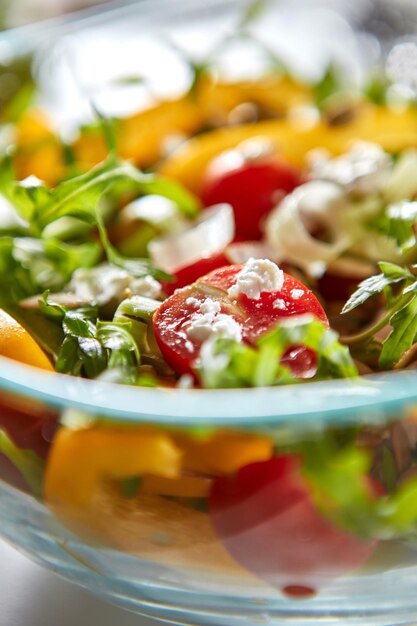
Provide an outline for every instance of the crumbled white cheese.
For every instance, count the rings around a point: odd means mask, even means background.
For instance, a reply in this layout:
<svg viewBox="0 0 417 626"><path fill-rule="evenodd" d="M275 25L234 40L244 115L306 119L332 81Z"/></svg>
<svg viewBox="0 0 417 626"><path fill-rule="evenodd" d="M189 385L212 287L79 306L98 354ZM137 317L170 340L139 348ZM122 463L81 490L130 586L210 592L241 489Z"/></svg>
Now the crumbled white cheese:
<svg viewBox="0 0 417 626"><path fill-rule="evenodd" d="M200 312L203 314L215 315L220 312L221 308L220 303L216 301L209 298L207 298L201 303L200 308Z"/></svg>
<svg viewBox="0 0 417 626"><path fill-rule="evenodd" d="M179 379L176 386L180 389L192 389L194 386L194 382L193 377L189 374L183 374Z"/></svg>
<svg viewBox="0 0 417 626"><path fill-rule="evenodd" d="M162 289L161 284L155 279L152 276L148 275L141 278L137 278L133 280L129 288L133 295L138 295L150 298L157 299L161 295Z"/></svg>
<svg viewBox="0 0 417 626"><path fill-rule="evenodd" d="M335 182L345 188L347 192L356 195L363 196L379 192L383 189L392 170L392 159L379 145L371 143L356 141L349 152L336 158L331 158L325 150L316 150L310 153L310 173L313 178Z"/></svg>
<svg viewBox="0 0 417 626"><path fill-rule="evenodd" d="M185 304L189 306L197 306L201 303L200 302L197 298L193 297L190 297L186 299Z"/></svg>
<svg viewBox="0 0 417 626"><path fill-rule="evenodd" d="M229 360L228 355L224 353L216 354L214 349L215 345L215 338L213 335L202 344L198 360L198 366L207 373L214 373L221 371L227 367Z"/></svg>
<svg viewBox="0 0 417 626"><path fill-rule="evenodd" d="M290 294L293 299L296 300L300 299L304 294L305 293L303 289L299 289L295 288L291 290Z"/></svg>
<svg viewBox="0 0 417 626"><path fill-rule="evenodd" d="M286 310L287 308L285 301L283 299L277 298L273 303L273 308L275 309L282 310Z"/></svg>
<svg viewBox="0 0 417 626"><path fill-rule="evenodd" d="M125 270L109 264L103 264L93 268L79 268L73 274L68 289L74 293L80 299L99 305L103 305L112 300L121 300L125 298L128 291L133 295L139 295L147 297L156 298L161 294L161 284L149 275L142 278L136 278L131 274Z"/></svg>
<svg viewBox="0 0 417 626"><path fill-rule="evenodd" d="M233 298L237 298L240 294L244 294L250 298L256 300L260 298L261 293L270 292L277 292L281 290L284 282L284 273L276 264L267 259L258 259L250 258L245 264L243 268L236 276L236 283L228 290L228 294Z"/></svg>
<svg viewBox="0 0 417 626"><path fill-rule="evenodd" d="M190 323L186 330L187 335L191 340L203 342L213 336L240 341L242 337L242 329L238 322L231 316L226 314L220 313L221 308L219 303L207 297L201 304L198 311L191 316Z"/></svg>
<svg viewBox="0 0 417 626"><path fill-rule="evenodd" d="M104 264L94 268L80 268L75 271L68 286L69 290L75 293L78 298L98 305L102 305L111 300L116 299L124 299L126 291L130 286L132 278L128 272L120 268L108 264Z"/></svg>

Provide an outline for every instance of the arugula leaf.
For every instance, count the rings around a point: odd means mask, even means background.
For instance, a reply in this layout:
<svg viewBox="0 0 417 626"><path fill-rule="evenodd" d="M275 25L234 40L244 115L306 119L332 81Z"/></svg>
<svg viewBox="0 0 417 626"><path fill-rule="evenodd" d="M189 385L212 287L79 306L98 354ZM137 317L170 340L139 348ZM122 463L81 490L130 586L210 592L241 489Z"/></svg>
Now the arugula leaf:
<svg viewBox="0 0 417 626"><path fill-rule="evenodd" d="M372 221L369 225L374 229L383 234L387 237L394 240L399 251L402 255L416 245L416 241L413 226L417 220L417 202L408 201L404 200L395 204L388 205L382 215Z"/></svg>
<svg viewBox="0 0 417 626"><path fill-rule="evenodd" d="M378 264L383 273L372 276L359 283L358 289L354 293L349 299L342 309L342 314L346 314L364 303L371 297L384 291L385 288L403 281L413 281L414 277L408 269L388 262L381 262Z"/></svg>
<svg viewBox="0 0 417 626"><path fill-rule="evenodd" d="M50 196L47 201L37 205L34 218L42 231L50 223L64 216L73 216L97 221L96 209L99 201L105 192L115 185L122 183L127 184L138 193L147 194L157 194L168 198L177 203L179 208L188 216L195 216L200 208L197 200L178 183L158 177L152 174L144 174L130 163L121 161L111 157L107 161L86 173L62 183L50 192Z"/></svg>
<svg viewBox="0 0 417 626"><path fill-rule="evenodd" d="M132 258L125 257L118 252L111 243L108 237L105 225L99 209L97 211L97 225L101 242L107 256L108 261L114 265L126 270L134 276L139 278L150 274L159 280L168 280L172 277L162 270L152 267L148 259Z"/></svg>
<svg viewBox="0 0 417 626"><path fill-rule="evenodd" d="M398 362L404 352L410 348L414 342L417 332L417 295L414 295L408 303L391 317L390 322L392 329L391 333L385 341L383 347L379 360L380 369L390 369Z"/></svg>
<svg viewBox="0 0 417 626"><path fill-rule="evenodd" d="M43 487L44 461L31 450L24 450L17 447L4 431L0 430L0 450L11 462L19 471L30 488L33 494L37 499L41 499Z"/></svg>
<svg viewBox="0 0 417 626"><path fill-rule="evenodd" d="M109 368L132 367L140 362L140 355L137 343L131 333L131 323L126 321L120 322L99 322L97 325L97 338L106 349L111 353L108 364Z"/></svg>

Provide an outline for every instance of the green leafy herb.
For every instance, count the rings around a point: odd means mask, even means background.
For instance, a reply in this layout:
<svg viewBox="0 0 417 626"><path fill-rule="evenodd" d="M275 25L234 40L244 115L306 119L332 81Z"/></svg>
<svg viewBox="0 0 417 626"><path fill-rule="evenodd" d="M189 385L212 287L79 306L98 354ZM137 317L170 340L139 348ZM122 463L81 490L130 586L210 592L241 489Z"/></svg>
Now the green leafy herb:
<svg viewBox="0 0 417 626"><path fill-rule="evenodd" d="M289 369L279 362L290 346L303 345L317 353L318 363L314 380L353 377L357 375L357 370L347 349L338 342L337 334L312 316L303 316L282 324L266 334L252 347L234 341L217 338L203 344L196 370L204 386L209 388L232 387L253 387L295 383L301 382Z"/></svg>
<svg viewBox="0 0 417 626"><path fill-rule="evenodd" d="M380 293L384 294L388 307L384 315L377 320L374 325L353 337L342 338L344 343L361 343L365 345L372 341L377 332L387 325L391 325L391 332L383 343L379 358L379 366L382 370L394 367L400 360L403 354L415 343L417 335L417 282L415 273L417 269L415 265L408 268L389 263L381 262L379 266L383 273L371 277L360 283L358 290L353 294L341 312L346 313L363 303L370 297ZM392 292L391 287L402 282L404 286L396 293Z"/></svg>
<svg viewBox="0 0 417 626"><path fill-rule="evenodd" d="M109 243L100 207L100 201L111 189L142 194L157 194L171 199L187 217L195 216L200 206L195 198L177 183L149 174L144 174L129 163L119 161L112 156L106 162L86 173L63 182L52 190L41 184L19 184L14 181L14 175L10 162L6 161L0 171L0 191L13 205L18 213L28 223L29 242L23 241L14 242L25 248L28 269L33 267L32 262L35 257L39 266L32 270L40 288L57 287L50 282L56 277L55 283L65 278L78 266L88 266L97 261L98 246L90 242L65 248L65 244L49 238L45 240L44 234L50 225L64 218L75 218L90 225L95 225L99 228L102 244L110 261L129 270L136 275L154 274L163 275L153 268L148 259L126 259ZM45 257L49 263L44 267L39 267ZM64 250L69 261L64 263ZM40 284L39 275L44 277Z"/></svg>
<svg viewBox="0 0 417 626"><path fill-rule="evenodd" d="M417 220L417 202L406 201L402 201L385 208L384 212L370 223L369 226L389 238L394 240L399 252L403 254L412 248L417 244L413 227Z"/></svg>
<svg viewBox="0 0 417 626"><path fill-rule="evenodd" d="M390 318L391 332L383 344L383 348L379 360L379 364L382 369L390 369L398 362L404 352L408 350L414 343L417 332L417 295L414 295L409 302L398 311Z"/></svg>
<svg viewBox="0 0 417 626"><path fill-rule="evenodd" d="M415 276L405 267L385 262L380 262L379 266L383 273L372 276L363 281L359 284L358 288L345 305L342 310L343 314L347 313L366 302L370 297L383 292L386 287L389 287L403 281L413 281Z"/></svg>
<svg viewBox="0 0 417 626"><path fill-rule="evenodd" d="M384 475L388 475L387 483L383 485L370 477L372 457L369 451L357 446L354 439L341 445L333 432L328 432L318 438L295 446L293 451L303 457L303 472L311 488L314 501L323 514L339 526L354 534L368 538L393 539L415 536L417 521L417 479L413 476L398 486L396 483L395 468L392 457L385 455L383 461L385 466ZM381 495L382 489L390 489L386 495Z"/></svg>
<svg viewBox="0 0 417 626"><path fill-rule="evenodd" d="M24 450L17 447L4 431L0 430L0 452L4 454L19 471L30 488L33 494L36 498L41 499L42 493L44 466L44 462L32 450Z"/></svg>
<svg viewBox="0 0 417 626"><path fill-rule="evenodd" d="M76 375L84 375L90 378L95 378L99 376L106 370L118 370L118 382L127 382L131 384L140 384L137 369L140 363L140 352L138 343L136 339L136 329L132 330L134 322L125 317L120 316L114 321L99 321L96 307L69 309L56 303L45 293L39 303L42 313L62 329L64 340L57 356L56 367L58 372Z"/></svg>

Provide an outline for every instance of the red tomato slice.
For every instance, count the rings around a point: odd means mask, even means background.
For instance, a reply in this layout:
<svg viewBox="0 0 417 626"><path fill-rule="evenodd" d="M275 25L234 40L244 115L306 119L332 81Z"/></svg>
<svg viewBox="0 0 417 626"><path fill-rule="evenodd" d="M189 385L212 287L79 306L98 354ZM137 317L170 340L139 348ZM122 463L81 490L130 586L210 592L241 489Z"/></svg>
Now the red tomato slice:
<svg viewBox="0 0 417 626"><path fill-rule="evenodd" d="M318 512L310 495L307 485L300 472L300 460L294 456L282 456L268 461L251 464L241 469L234 476L218 478L214 481L209 500L209 509L213 525L223 543L233 557L244 567L272 585L291 595L311 595L314 589L330 581L333 577L342 575L363 565L375 549L377 542L373 540L362 540L334 526Z"/></svg>
<svg viewBox="0 0 417 626"><path fill-rule="evenodd" d="M198 279L208 273L216 269L226 265L230 262L223 253L221 253L207 258L203 258L192 264L182 268L173 274L175 280L171 282L162 282L164 292L168 295L171 295L176 289L184 287L193 283Z"/></svg>
<svg viewBox="0 0 417 626"><path fill-rule="evenodd" d="M46 458L48 453L57 423L57 415L52 414L47 408L44 409L40 406L24 406L22 401L10 399L2 394L0 396L0 430L3 430L19 448L26 450L31 450L42 458Z"/></svg>
<svg viewBox="0 0 417 626"><path fill-rule="evenodd" d="M40 405L35 405L20 399L9 398L1 392L0 397L0 430L5 432L17 447L23 450L31 450L41 458L46 459L54 433L56 429L58 416L51 413ZM28 486L18 470L6 456L0 453L0 478L6 482L24 491L28 491Z"/></svg>
<svg viewBox="0 0 417 626"><path fill-rule="evenodd" d="M303 182L301 173L274 154L269 154L253 158L246 158L243 150L236 150L219 155L209 166L205 177L201 196L203 203L206 207L223 202L231 204L234 210L237 236L247 240L261 239L262 235L262 223L265 217L280 200Z"/></svg>
<svg viewBox="0 0 417 626"><path fill-rule="evenodd" d="M192 373L193 366L203 342L190 337L188 331L193 317L199 310L200 305L208 298L219 305L219 314L229 315L241 326L242 340L249 344L253 344L263 334L276 325L279 320L295 315L312 314L327 325L328 321L324 311L314 294L300 282L288 274L284 274L284 281L281 291L264 293L255 301L244 294L239 295L236 302L229 296L228 291L236 282L238 273L243 269L243 265L234 265L215 270L202 278L192 285L178 290L171 296L165 300L155 314L153 321L156 339L163 355L172 368L179 374ZM314 373L315 355L303 346L291 349L284 358L296 376L305 377ZM278 299L279 307L275 306Z"/></svg>

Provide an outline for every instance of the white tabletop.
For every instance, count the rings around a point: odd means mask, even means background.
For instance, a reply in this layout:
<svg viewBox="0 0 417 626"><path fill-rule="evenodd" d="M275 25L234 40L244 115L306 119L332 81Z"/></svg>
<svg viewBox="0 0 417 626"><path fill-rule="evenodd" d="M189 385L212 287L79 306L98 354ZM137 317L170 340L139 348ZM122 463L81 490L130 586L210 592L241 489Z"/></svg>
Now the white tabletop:
<svg viewBox="0 0 417 626"><path fill-rule="evenodd" d="M68 582L34 564L4 542L0 540L0 606L1 626L61 626L119 626L157 626L157 622L142 618L107 604Z"/></svg>

